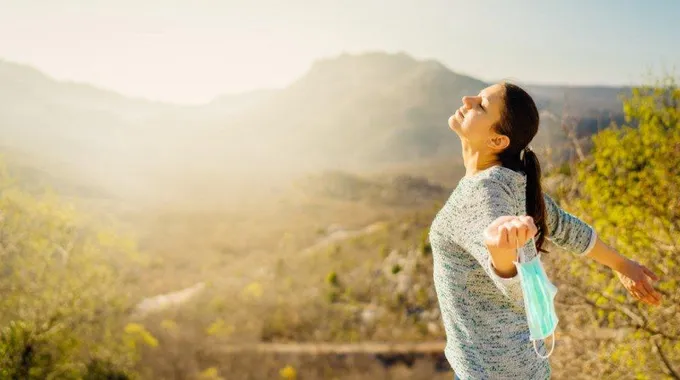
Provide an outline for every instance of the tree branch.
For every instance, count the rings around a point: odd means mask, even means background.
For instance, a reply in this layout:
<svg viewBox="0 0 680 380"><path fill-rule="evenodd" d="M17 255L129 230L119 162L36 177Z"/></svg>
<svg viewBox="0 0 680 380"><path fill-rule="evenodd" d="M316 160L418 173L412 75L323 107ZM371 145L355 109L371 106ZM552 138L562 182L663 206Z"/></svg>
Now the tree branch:
<svg viewBox="0 0 680 380"><path fill-rule="evenodd" d="M653 342L656 349L664 365L669 373L672 377L672 378L680 380L680 373L676 370L675 370L667 357L658 341L658 339L654 339Z"/></svg>
<svg viewBox="0 0 680 380"><path fill-rule="evenodd" d="M673 233L670 228L666 224L661 221L661 225L662 225L664 231L668 237L674 247L676 252L677 252L678 248L678 243L677 241L673 235ZM672 223L676 223L674 220ZM671 220L673 220L672 217Z"/></svg>
<svg viewBox="0 0 680 380"><path fill-rule="evenodd" d="M620 312L630 318L633 323L633 327L651 334L661 336L666 339L676 341L680 340L680 336L670 335L664 332L655 329L649 326L649 322L645 316L637 313L627 306L620 304L605 295L601 295L609 301L609 306L598 306L595 302L591 300L579 289L573 286L568 286L574 291L576 295L583 299L587 304L594 308L603 310Z"/></svg>
<svg viewBox="0 0 680 380"><path fill-rule="evenodd" d="M562 117L560 125L566 136L572 144L579 161L585 161L585 155L582 150L581 145L576 134L576 130L579 122L580 122L580 117L569 117L567 106L568 102L567 94L565 93L562 113Z"/></svg>

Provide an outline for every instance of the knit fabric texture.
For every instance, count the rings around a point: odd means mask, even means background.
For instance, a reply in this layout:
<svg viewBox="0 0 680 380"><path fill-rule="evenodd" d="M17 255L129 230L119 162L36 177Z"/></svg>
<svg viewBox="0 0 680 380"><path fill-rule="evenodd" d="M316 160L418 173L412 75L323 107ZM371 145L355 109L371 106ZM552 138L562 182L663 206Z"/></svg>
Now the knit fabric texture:
<svg viewBox="0 0 680 380"><path fill-rule="evenodd" d="M509 278L502 278L495 272L488 250L483 241L483 230L501 215L526 215L526 175L501 166L494 166L471 176L462 178L432 222L429 237L432 248L434 265L433 271L434 283L447 340L445 355L458 377L465 379L550 379L551 370L548 360L539 358L533 349L525 313L519 275ZM560 208L549 195L544 194L546 209L547 239L578 257L587 254L595 244L596 235L591 226ZM538 254L531 239L522 249L527 262ZM537 346L539 353L546 354L544 341L539 341Z"/></svg>

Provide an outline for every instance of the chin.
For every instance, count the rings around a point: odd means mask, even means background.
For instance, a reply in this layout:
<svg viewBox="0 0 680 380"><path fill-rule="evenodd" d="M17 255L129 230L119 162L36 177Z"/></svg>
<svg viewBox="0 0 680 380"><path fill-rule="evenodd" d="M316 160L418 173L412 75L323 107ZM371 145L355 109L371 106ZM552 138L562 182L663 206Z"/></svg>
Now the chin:
<svg viewBox="0 0 680 380"><path fill-rule="evenodd" d="M455 132L457 132L460 127L458 120L455 117L455 115L452 115L448 120L448 122L449 128Z"/></svg>

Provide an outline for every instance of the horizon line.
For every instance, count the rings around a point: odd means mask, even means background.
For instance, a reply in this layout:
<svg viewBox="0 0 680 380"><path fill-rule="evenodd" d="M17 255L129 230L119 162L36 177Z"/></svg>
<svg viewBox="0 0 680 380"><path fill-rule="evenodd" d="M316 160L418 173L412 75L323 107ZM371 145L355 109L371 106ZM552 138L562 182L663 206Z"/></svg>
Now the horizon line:
<svg viewBox="0 0 680 380"><path fill-rule="evenodd" d="M6 63L11 65L20 66L37 71L40 74L57 83L85 86L101 91L106 92L132 100L182 107L195 107L208 105L221 97L228 96L237 96L260 91L282 91L301 79L305 74L294 79L282 87L256 87L246 90L230 92L226 91L211 96L210 100L198 102L182 101L172 101L157 99L144 95L129 94L96 82L79 81L72 79L57 79L47 71L35 64L7 58L0 55L0 63ZM361 57L372 54L396 55L405 55L420 63L431 62L437 62L449 71L454 74L478 80L487 84L491 84L505 81L517 83L530 87L563 88L595 88L626 89L645 84L641 83L633 83L625 84L580 82L574 83L555 81L525 81L510 77L503 79L488 80L454 70L440 60L432 58L417 58L405 51L389 52L385 50L369 50L359 53L350 53L346 51L342 51L334 55L328 55L316 58L307 65L306 74L316 62L336 60L343 56Z"/></svg>

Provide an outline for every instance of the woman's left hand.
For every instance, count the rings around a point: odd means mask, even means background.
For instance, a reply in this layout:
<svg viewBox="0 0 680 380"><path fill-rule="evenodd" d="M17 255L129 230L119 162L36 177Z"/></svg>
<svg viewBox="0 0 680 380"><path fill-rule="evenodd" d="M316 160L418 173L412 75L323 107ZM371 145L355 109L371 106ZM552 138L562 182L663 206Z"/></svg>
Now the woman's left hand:
<svg viewBox="0 0 680 380"><path fill-rule="evenodd" d="M516 249L525 245L532 238L537 234L537 228L534 223L533 218L527 215L521 216L502 216L493 221L483 232L484 242L489 249L493 249L516 252Z"/></svg>
<svg viewBox="0 0 680 380"><path fill-rule="evenodd" d="M633 260L626 259L621 267L614 270L617 276L623 285L630 294L637 299L650 305L657 306L661 304L661 295L655 291L649 280L658 281L659 279L651 270Z"/></svg>

